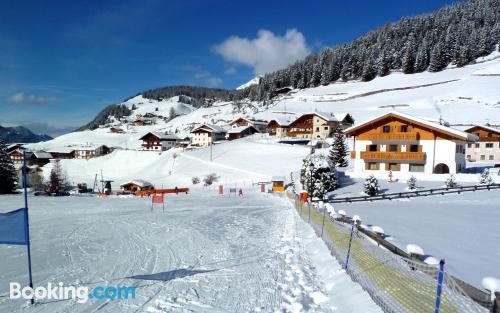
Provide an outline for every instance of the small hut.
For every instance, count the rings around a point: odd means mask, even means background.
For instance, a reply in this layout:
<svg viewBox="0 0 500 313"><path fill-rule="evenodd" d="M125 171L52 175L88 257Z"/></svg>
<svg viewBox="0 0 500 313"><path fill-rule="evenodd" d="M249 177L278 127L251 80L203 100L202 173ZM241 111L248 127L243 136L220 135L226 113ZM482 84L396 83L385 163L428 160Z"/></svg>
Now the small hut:
<svg viewBox="0 0 500 313"><path fill-rule="evenodd" d="M284 192L285 190L285 180L286 180L284 176L274 176L272 179L272 191L275 192Z"/></svg>
<svg viewBox="0 0 500 313"><path fill-rule="evenodd" d="M123 193L134 193L138 191L141 191L154 189L154 186L149 182L140 179L136 179L124 183L120 185L121 189L122 189Z"/></svg>

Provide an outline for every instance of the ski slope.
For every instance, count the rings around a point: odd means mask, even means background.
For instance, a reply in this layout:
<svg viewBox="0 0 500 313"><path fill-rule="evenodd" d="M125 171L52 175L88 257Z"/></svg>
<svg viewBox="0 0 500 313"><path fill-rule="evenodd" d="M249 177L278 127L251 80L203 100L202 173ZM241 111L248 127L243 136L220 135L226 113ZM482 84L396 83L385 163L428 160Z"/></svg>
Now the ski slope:
<svg viewBox="0 0 500 313"><path fill-rule="evenodd" d="M181 194L167 197L165 214L158 205L152 213L148 198L44 197L30 197L30 213L33 269L35 286L62 282L66 285L95 287L104 285L137 286L136 300L92 300L82 305L74 301L42 301L31 308L22 300L9 300L8 295L8 282L26 283L26 249L19 246L0 246L0 311L49 313L66 312L313 312L381 312L359 285L353 283L330 254L326 246L298 216L288 201L275 195L258 193L246 187L244 198L220 197L215 191L199 189L188 195ZM3 211L19 207L23 200L20 196L0 196Z"/></svg>

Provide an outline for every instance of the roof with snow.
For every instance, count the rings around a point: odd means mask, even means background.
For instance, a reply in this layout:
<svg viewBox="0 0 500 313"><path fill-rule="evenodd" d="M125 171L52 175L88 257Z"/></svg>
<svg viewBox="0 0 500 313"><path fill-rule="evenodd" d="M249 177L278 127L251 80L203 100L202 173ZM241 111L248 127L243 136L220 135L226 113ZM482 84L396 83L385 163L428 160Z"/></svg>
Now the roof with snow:
<svg viewBox="0 0 500 313"><path fill-rule="evenodd" d="M479 128L500 134L500 129L498 128L493 127L484 125L476 124L475 124L471 127L466 129L465 132L468 132L472 130L472 129Z"/></svg>
<svg viewBox="0 0 500 313"><path fill-rule="evenodd" d="M344 132L348 135L360 129L365 126L377 121L381 120L387 117L393 116L401 118L422 126L428 128L442 132L467 141L477 141L479 138L475 135L462 131L455 129L445 125L440 124L436 122L413 116L404 113L393 111L394 112L385 113L346 129Z"/></svg>
<svg viewBox="0 0 500 313"><path fill-rule="evenodd" d="M275 118L271 120L270 120L268 124L274 121L280 126L289 126L292 122L293 121L283 118Z"/></svg>
<svg viewBox="0 0 500 313"><path fill-rule="evenodd" d="M32 156L34 156L38 159L49 159L54 157L49 153L44 151L36 151L32 153Z"/></svg>
<svg viewBox="0 0 500 313"><path fill-rule="evenodd" d="M272 181L285 181L286 179L286 177L284 176L273 176L272 179Z"/></svg>
<svg viewBox="0 0 500 313"><path fill-rule="evenodd" d="M120 185L120 187L131 184L139 186L142 188L147 187L153 186L150 182L140 179L135 179L133 180L127 181Z"/></svg>
<svg viewBox="0 0 500 313"><path fill-rule="evenodd" d="M204 124L192 130L192 133L203 130L204 131L218 133L226 133L226 130L223 128L219 126L210 124Z"/></svg>
<svg viewBox="0 0 500 313"><path fill-rule="evenodd" d="M153 135L161 140L169 141L168 140L172 141L177 141L182 140L181 138L174 134L166 134L154 132L148 132L140 138L138 139L141 140L142 140L149 135Z"/></svg>
<svg viewBox="0 0 500 313"><path fill-rule="evenodd" d="M257 133L258 131L255 127L251 125L246 125L248 126L244 126L234 127L229 130L228 131L227 133L231 134L240 133L244 131L249 128L253 128Z"/></svg>

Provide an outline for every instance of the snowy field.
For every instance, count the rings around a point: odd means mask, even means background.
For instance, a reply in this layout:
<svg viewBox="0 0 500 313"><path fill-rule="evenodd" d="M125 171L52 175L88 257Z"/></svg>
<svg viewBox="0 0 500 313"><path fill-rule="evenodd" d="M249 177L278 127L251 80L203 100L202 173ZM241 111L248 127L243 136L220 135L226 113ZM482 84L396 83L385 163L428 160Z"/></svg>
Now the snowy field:
<svg viewBox="0 0 500 313"><path fill-rule="evenodd" d="M341 203L333 205L336 210L345 210L348 216L359 215L365 225L382 227L387 235L389 240L404 250L407 244L416 244L423 248L425 253L439 259L444 258L449 272L481 289L481 279L487 276L500 277L500 202L500 190L492 190L443 195L407 199L352 203ZM363 180L354 179L347 182L345 186L334 192L337 197L359 196L362 189ZM406 182L388 183L387 180L380 180L381 191L389 193L393 192L406 191ZM417 182L421 188L443 188L443 182L433 181Z"/></svg>
<svg viewBox="0 0 500 313"><path fill-rule="evenodd" d="M245 198L232 198L217 196L214 191L198 190L188 195L167 196L165 213L158 207L151 213L149 199L129 198L62 197L58 198L30 197L30 214L34 279L35 285L62 282L66 285L94 287L98 285L125 285L138 287L136 300L91 301L83 305L72 301L42 301L33 307L20 300L9 300L7 283L16 281L27 284L26 248L17 246L0 246L0 312L259 312L381 312L364 291L347 276L312 229L299 218L287 200L271 194L261 194L245 188ZM0 196L1 212L21 207L22 196Z"/></svg>

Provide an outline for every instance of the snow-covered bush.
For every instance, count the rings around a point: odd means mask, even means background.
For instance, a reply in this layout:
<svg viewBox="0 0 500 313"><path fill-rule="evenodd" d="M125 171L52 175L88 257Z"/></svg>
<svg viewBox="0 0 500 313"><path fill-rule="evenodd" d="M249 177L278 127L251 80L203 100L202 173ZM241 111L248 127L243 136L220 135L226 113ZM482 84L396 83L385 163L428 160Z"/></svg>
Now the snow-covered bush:
<svg viewBox="0 0 500 313"><path fill-rule="evenodd" d="M300 180L305 190L315 198L323 199L325 194L338 188L337 176L336 175L335 166L331 163L329 159L322 155L310 155L303 160L303 164L301 169Z"/></svg>
<svg viewBox="0 0 500 313"><path fill-rule="evenodd" d="M200 182L200 178L195 176L194 178L193 176L191 180L193 185L199 184Z"/></svg>
<svg viewBox="0 0 500 313"><path fill-rule="evenodd" d="M347 167L349 163L348 157L349 153L349 149L346 141L346 137L342 130L337 129L333 136L334 140L330 152L329 157L330 161L338 167Z"/></svg>
<svg viewBox="0 0 500 313"><path fill-rule="evenodd" d="M490 174L489 169L484 169L484 170L481 174L479 180L479 184L485 185L489 185L493 183L493 180Z"/></svg>
<svg viewBox="0 0 500 313"><path fill-rule="evenodd" d="M364 193L370 196L374 196L378 194L379 190L379 186L378 181L374 175L370 175L365 181L364 186Z"/></svg>
<svg viewBox="0 0 500 313"><path fill-rule="evenodd" d="M409 190L415 190L417 187L417 179L413 176L411 176L407 181L407 185Z"/></svg>
<svg viewBox="0 0 500 313"><path fill-rule="evenodd" d="M456 179L454 175L450 175L445 182L445 186L448 188L454 188L458 187L458 185L456 181Z"/></svg>
<svg viewBox="0 0 500 313"><path fill-rule="evenodd" d="M213 184L215 181L216 183L219 177L214 173L211 174L207 175L203 180L205 186L209 186Z"/></svg>

